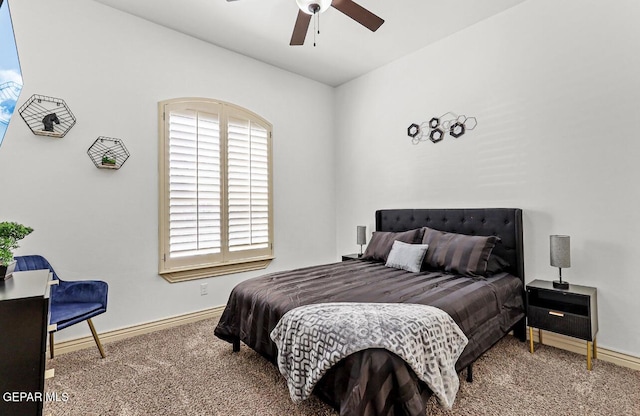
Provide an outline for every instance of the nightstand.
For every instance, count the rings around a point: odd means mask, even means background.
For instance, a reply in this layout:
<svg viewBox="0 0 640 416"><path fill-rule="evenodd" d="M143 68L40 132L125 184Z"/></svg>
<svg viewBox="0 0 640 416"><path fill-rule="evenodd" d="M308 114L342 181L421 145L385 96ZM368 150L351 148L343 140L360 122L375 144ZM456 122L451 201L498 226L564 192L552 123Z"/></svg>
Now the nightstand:
<svg viewBox="0 0 640 416"><path fill-rule="evenodd" d="M597 301L597 288L572 284L565 290L554 288L551 281L535 280L526 285L527 311L527 320L529 328L530 346L530 352L534 353L533 340L533 328L539 328L539 339L542 344L542 330L547 330L552 332L569 336L587 341L587 369L592 370L592 358L597 359L597 352L596 337L598 330Z"/></svg>
<svg viewBox="0 0 640 416"><path fill-rule="evenodd" d="M342 261L356 260L362 257L360 256L362 255L355 253L352 254L342 255Z"/></svg>

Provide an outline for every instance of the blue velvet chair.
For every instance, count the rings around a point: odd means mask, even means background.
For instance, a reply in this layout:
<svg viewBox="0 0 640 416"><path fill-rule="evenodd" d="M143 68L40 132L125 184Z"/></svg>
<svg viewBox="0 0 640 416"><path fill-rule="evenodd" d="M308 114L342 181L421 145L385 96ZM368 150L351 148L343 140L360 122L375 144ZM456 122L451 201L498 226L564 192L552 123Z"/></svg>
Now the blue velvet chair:
<svg viewBox="0 0 640 416"><path fill-rule="evenodd" d="M65 281L59 278L50 264L44 257L38 255L16 256L16 262L15 272L21 271L49 269L53 275L53 279L59 280L59 284L51 286L50 295L50 325L56 324L57 328L49 333L50 351L50 357L54 358L54 332L83 321L87 321L102 358L106 357L104 350L90 318L106 312L107 302L108 286L106 282L93 280L75 281Z"/></svg>

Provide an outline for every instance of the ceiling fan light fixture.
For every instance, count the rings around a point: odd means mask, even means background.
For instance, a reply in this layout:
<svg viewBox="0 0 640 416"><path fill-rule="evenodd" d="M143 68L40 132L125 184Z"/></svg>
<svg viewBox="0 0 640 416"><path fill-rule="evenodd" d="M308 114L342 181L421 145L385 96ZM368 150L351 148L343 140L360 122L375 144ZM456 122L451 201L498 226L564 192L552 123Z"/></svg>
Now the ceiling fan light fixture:
<svg viewBox="0 0 640 416"><path fill-rule="evenodd" d="M312 15L316 13L321 13L327 10L331 6L332 0L295 0L300 10L307 14Z"/></svg>

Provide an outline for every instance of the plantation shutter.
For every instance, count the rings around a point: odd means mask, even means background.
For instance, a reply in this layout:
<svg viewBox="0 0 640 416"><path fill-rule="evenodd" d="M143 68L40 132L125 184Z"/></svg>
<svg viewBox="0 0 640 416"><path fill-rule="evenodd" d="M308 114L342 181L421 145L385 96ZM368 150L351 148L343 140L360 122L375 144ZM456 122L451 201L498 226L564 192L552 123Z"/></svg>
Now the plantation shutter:
<svg viewBox="0 0 640 416"><path fill-rule="evenodd" d="M227 181L228 197L228 239L230 252L269 249L269 197L270 193L269 184L269 155L268 151L269 137L269 130L258 122L247 117L240 117L235 114L230 114L228 118L228 148L227 165L228 177Z"/></svg>
<svg viewBox="0 0 640 416"><path fill-rule="evenodd" d="M160 103L161 114L160 191L160 252L159 273L171 282L226 273L264 268L273 257L271 166L271 125L255 114L232 105L205 99L176 99Z"/></svg>
<svg viewBox="0 0 640 416"><path fill-rule="evenodd" d="M190 109L174 109L169 112L169 253L171 259L193 256L211 255L221 253L221 186L220 129L219 114L215 113Z"/></svg>

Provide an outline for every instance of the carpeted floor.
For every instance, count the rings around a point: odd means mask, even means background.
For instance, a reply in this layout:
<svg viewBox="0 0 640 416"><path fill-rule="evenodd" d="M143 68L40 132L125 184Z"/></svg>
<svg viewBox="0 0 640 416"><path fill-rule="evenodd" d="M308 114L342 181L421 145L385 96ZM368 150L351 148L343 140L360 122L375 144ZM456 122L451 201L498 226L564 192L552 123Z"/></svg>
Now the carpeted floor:
<svg viewBox="0 0 640 416"><path fill-rule="evenodd" d="M195 323L104 345L108 358L100 359L97 349L88 349L58 356L48 362L48 368L55 367L55 377L46 382L45 391L59 395L68 394L68 401L47 402L44 414L80 416L107 415L120 416L159 415L278 415L337 415L332 409L314 397L300 405L291 403L284 380L275 367L244 345L240 353L232 354L230 345L214 337L213 330L216 320L205 320ZM519 415L618 415L640 416L640 373L595 359L592 373L585 370L585 357L551 347L539 346L533 355L528 352L527 345L507 336L474 365L474 383L468 383L461 377L461 387L452 411L442 411L433 398L429 403L427 415Z"/></svg>

